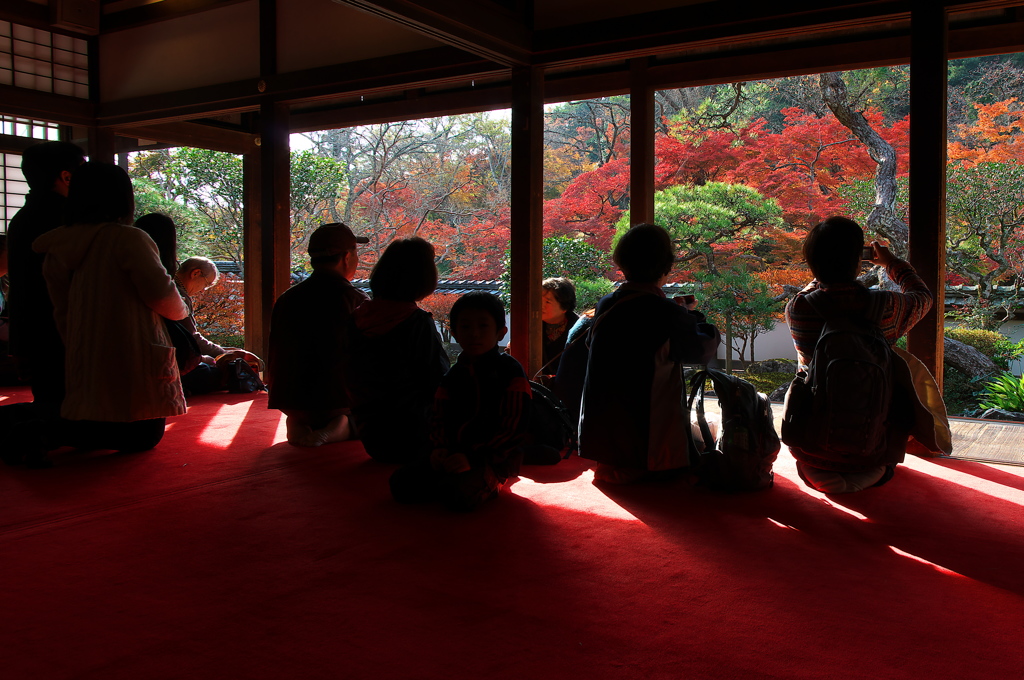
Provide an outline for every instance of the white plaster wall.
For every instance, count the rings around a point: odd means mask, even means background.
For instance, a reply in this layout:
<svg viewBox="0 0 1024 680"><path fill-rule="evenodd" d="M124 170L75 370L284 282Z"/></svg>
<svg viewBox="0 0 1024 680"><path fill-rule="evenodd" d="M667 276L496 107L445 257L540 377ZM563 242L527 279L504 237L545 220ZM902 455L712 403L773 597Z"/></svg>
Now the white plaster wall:
<svg viewBox="0 0 1024 680"><path fill-rule="evenodd" d="M101 37L99 46L101 99L106 102L231 82L259 76L258 2L250 1L108 34Z"/></svg>
<svg viewBox="0 0 1024 680"><path fill-rule="evenodd" d="M778 322L775 328L770 332L757 336L754 342L754 360L759 361L782 358L796 360L796 353L792 338L790 334L788 325L783 322ZM724 360L725 356L725 344L724 329L720 329L722 333L722 343L719 349L718 358ZM734 351L732 359L738 359L738 355ZM749 348L746 355L749 357Z"/></svg>
<svg viewBox="0 0 1024 680"><path fill-rule="evenodd" d="M377 17L327 0L290 0L277 4L279 41L278 66L281 73L392 55L440 46L439 42Z"/></svg>

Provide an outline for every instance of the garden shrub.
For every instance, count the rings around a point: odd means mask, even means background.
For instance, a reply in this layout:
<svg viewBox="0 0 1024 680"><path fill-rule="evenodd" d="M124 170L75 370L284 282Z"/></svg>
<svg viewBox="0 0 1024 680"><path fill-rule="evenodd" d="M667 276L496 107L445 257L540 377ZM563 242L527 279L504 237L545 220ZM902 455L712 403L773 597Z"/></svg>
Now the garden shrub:
<svg viewBox="0 0 1024 680"><path fill-rule="evenodd" d="M943 387L943 400L949 415L972 415L978 410L979 395L982 385L978 382L973 381L964 373L946 363L944 370Z"/></svg>
<svg viewBox="0 0 1024 680"><path fill-rule="evenodd" d="M1024 412L1024 377L1018 377L1008 373L1004 373L985 383L980 405L984 409L994 408L1014 412Z"/></svg>
<svg viewBox="0 0 1024 680"><path fill-rule="evenodd" d="M977 349L983 354L991 359L1002 370L1007 370L1010 361L1024 354L1024 341L1017 343L1013 343L1000 333L988 330L960 328L950 328L945 330L945 335Z"/></svg>
<svg viewBox="0 0 1024 680"><path fill-rule="evenodd" d="M755 386L758 391L770 396L778 387L789 384L794 379L794 373L784 373L780 372L766 373L759 373L755 374L744 372L741 377Z"/></svg>

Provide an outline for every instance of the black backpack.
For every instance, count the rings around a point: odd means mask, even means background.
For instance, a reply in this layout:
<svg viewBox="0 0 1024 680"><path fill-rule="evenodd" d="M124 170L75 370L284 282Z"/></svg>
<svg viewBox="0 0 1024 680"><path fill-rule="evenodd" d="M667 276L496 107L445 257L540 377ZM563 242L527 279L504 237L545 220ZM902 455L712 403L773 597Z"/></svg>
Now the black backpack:
<svg viewBox="0 0 1024 680"><path fill-rule="evenodd" d="M692 375L688 409L691 414L696 403L696 420L704 442L703 447L697 445L691 434L690 448L691 470L698 478L700 484L715 490L732 492L756 490L772 486L774 477L772 468L781 447L779 438L775 431L771 404L766 395L759 393L751 383L726 373L710 368ZM721 406L722 420L717 440L713 437L706 419L703 401L705 382L710 379Z"/></svg>
<svg viewBox="0 0 1024 680"><path fill-rule="evenodd" d="M804 297L814 310L826 320L808 367L794 378L787 393L782 428L782 439L788 446L800 448L803 458L819 458L831 462L825 469L832 469L846 461L854 468L884 457L887 450L890 411L893 406L893 351L877 325L884 311L884 296L871 291L868 307L864 316L842 316L834 313L824 302L824 293L816 291Z"/></svg>
<svg viewBox="0 0 1024 680"><path fill-rule="evenodd" d="M551 390L538 383L530 381L531 396L529 411L527 444L524 448L524 464L552 465L569 456L577 450L577 425L573 420L568 409Z"/></svg>

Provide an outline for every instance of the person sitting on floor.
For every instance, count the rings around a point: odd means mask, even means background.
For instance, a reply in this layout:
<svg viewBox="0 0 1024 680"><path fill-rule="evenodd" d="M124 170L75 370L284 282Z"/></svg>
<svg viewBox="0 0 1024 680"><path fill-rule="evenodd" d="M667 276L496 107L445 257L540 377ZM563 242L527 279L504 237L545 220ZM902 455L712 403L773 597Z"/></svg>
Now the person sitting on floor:
<svg viewBox="0 0 1024 680"><path fill-rule="evenodd" d="M182 321L164 320L174 344L182 383L186 396L206 393L226 389L223 363L234 358L241 358L258 372L260 361L256 355L238 348L225 348L209 340L199 332L195 317L192 296L216 284L219 274L215 264L210 259L199 257L190 258L179 267L177 259L177 228L170 216L160 213L149 213L138 218L135 222L136 227L146 232L157 245L161 263L174 281L189 310L189 315ZM221 358L221 366L217 365L217 358Z"/></svg>
<svg viewBox="0 0 1024 680"><path fill-rule="evenodd" d="M349 329L353 311L367 300L367 296L352 286L349 280L355 275L359 262L356 245L369 242L367 238L355 236L346 224L332 223L321 226L309 236L308 251L313 271L309 277L283 293L275 302L272 313L267 370L269 394L268 407L281 410L286 416L287 442L299 446L315 446L349 439L352 434L349 416L351 411L346 372Z"/></svg>
<svg viewBox="0 0 1024 680"><path fill-rule="evenodd" d="M834 216L813 227L804 242L803 253L814 279L787 304L785 314L802 369L809 365L826 320L818 310L828 310L845 318L874 320L887 342L892 345L924 317L933 304L933 294L909 263L894 256L888 248L875 241L870 244L870 262L884 267L890 280L900 287L901 291L869 291L857 278L861 268L862 258L866 259L863 230L857 223L847 218ZM797 461L798 473L808 486L825 493L849 493L884 484L892 478L897 464L903 461L909 434L913 429L915 418L912 407L914 396L912 386L898 396L893 394L893 407L886 419L889 434L885 451L867 451L853 459L847 455L820 450L806 451L795 445L788 446Z"/></svg>
<svg viewBox="0 0 1024 680"><path fill-rule="evenodd" d="M6 312L9 320L9 351L15 360L19 375L30 383L33 397L32 417L43 421L42 428L51 430L57 425L65 392L64 348L53 314L53 306L42 271L44 257L33 251L33 242L40 236L65 224L65 214L69 184L74 171L85 162L83 149L69 142L49 141L31 145L24 150L21 168L29 188L24 205L11 219L7 228L8 275L9 287Z"/></svg>
<svg viewBox="0 0 1024 680"><path fill-rule="evenodd" d="M688 424L682 363L705 364L714 357L721 338L718 332L696 308L695 300L667 299L662 290L675 259L671 238L662 227L641 223L625 233L615 247L612 259L626 277L626 282L599 302L590 332L590 348L581 408L579 448L581 456L598 462L594 480L619 484L639 480L650 473L681 469L689 465Z"/></svg>
<svg viewBox="0 0 1024 680"><path fill-rule="evenodd" d="M132 183L126 171L115 165L91 161L76 169L69 186L66 218L68 224L37 237L32 248L45 256L43 271L54 310L54 318L66 349L66 394L60 410L66 425L61 432L42 432L47 448L68 444L84 448L111 449L127 452L153 449L163 436L166 417L184 414L186 409L174 353L162 317L180 321L188 310L160 261L157 248L150 236L132 226L134 203Z"/></svg>
<svg viewBox="0 0 1024 680"><path fill-rule="evenodd" d="M215 262L205 257L193 256L181 263L175 274L175 280L189 309L189 316L181 322L187 332L192 334L200 353L199 360L196 365L182 376L182 383L187 395L204 394L225 389L225 381L223 372L218 365L218 357L222 365L226 359L241 358L257 371L260 361L256 355L243 349L231 347L223 347L203 336L199 329L195 318L193 297L217 284L220 275Z"/></svg>
<svg viewBox="0 0 1024 680"><path fill-rule="evenodd" d="M370 275L370 287L374 298L355 309L351 330L349 356L352 360L346 370L356 431L368 455L383 463L409 463L427 448L427 419L432 397L449 366L449 361L431 314L415 304L435 291L437 283L434 248L420 237L393 241L384 251Z"/></svg>
<svg viewBox="0 0 1024 680"><path fill-rule="evenodd" d="M576 304L576 290L572 281L564 276L545 279L542 283L543 292L542 301L543 346L541 375L554 375L558 367L557 361L564 349L570 332L579 317L575 312Z"/></svg>
<svg viewBox="0 0 1024 680"><path fill-rule="evenodd" d="M453 305L450 314L452 333L462 350L457 362L443 378L435 396L430 427L430 456L395 471L390 480L391 491L396 501L410 503L437 500L455 510L471 510L496 495L508 478L518 474L522 458L531 389L520 363L499 349L498 343L507 333L504 306L498 298L488 293L474 292L462 296Z"/></svg>

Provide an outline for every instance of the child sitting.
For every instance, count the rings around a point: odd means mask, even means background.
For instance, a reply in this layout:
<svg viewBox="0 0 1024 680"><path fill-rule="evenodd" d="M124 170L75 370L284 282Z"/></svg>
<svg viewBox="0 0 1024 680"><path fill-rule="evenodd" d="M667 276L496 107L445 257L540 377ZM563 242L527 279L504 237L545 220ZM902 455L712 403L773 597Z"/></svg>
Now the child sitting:
<svg viewBox="0 0 1024 680"><path fill-rule="evenodd" d="M452 307L450 317L452 333L462 350L457 362L443 378L435 396L430 428L430 457L395 471L389 483L395 500L408 503L440 500L451 509L470 510L496 495L508 478L517 474L521 462L527 407L531 392L525 373L517 360L499 350L498 343L506 334L505 311L501 301L491 294L480 292L463 295Z"/></svg>
<svg viewBox="0 0 1024 680"><path fill-rule="evenodd" d="M370 286L374 298L355 309L349 335L349 362L346 372L355 428L368 455L383 463L408 463L428 448L427 429L432 397L449 366L449 361L430 313L415 304L433 292L437 284L434 248L420 237L393 241L382 254L370 276Z"/></svg>

